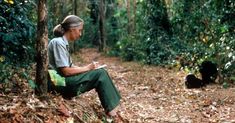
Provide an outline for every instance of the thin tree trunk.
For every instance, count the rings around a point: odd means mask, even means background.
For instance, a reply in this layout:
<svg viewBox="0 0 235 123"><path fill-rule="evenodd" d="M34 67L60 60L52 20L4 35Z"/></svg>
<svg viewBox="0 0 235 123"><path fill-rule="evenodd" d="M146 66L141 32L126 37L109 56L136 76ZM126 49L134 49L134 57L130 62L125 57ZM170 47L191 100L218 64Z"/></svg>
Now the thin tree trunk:
<svg viewBox="0 0 235 123"><path fill-rule="evenodd" d="M74 15L77 15L77 0L74 0ZM73 42L73 49L75 53L76 51L76 42L77 41Z"/></svg>
<svg viewBox="0 0 235 123"><path fill-rule="evenodd" d="M127 28L128 32L128 34L131 34L131 15L130 4L130 0L127 0L127 12L128 24Z"/></svg>
<svg viewBox="0 0 235 123"><path fill-rule="evenodd" d="M74 14L77 15L77 0L74 0Z"/></svg>
<svg viewBox="0 0 235 123"><path fill-rule="evenodd" d="M65 14L66 9L65 11L66 7L65 8L66 1L62 0L60 2L60 9L59 7L60 13L59 14L63 16L60 16L59 22L60 21L61 23L66 15Z"/></svg>
<svg viewBox="0 0 235 123"><path fill-rule="evenodd" d="M99 9L100 7L99 11L100 15L99 22L100 38L100 44L99 49L100 51L104 51L106 47L106 39L105 35L106 37L105 32L105 24L104 26L105 20L104 5L105 5L104 2L104 0L100 0L100 5Z"/></svg>
<svg viewBox="0 0 235 123"><path fill-rule="evenodd" d="M136 15L137 7L136 3L137 5L136 0L133 0L133 6L134 10L133 8L134 13L133 24L133 28L132 26L134 33L136 29Z"/></svg>
<svg viewBox="0 0 235 123"><path fill-rule="evenodd" d="M47 84L48 72L47 74L48 66L48 55L47 51L48 39L47 19L47 8L46 6L47 0L39 0L38 3L38 16L37 33L37 57L36 74L36 85L37 83L36 94L39 95L45 95L47 92Z"/></svg>
<svg viewBox="0 0 235 123"><path fill-rule="evenodd" d="M166 1L164 0L162 0L162 4L164 13L164 20L162 24L164 28L170 36L171 34L172 36L172 28L169 18L169 14L168 16Z"/></svg>

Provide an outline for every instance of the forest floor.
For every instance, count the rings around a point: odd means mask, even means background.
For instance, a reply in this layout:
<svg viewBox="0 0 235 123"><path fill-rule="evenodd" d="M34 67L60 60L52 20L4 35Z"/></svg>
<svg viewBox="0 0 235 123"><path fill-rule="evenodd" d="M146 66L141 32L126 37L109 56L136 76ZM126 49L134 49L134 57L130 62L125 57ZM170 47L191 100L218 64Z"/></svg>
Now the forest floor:
<svg viewBox="0 0 235 123"><path fill-rule="evenodd" d="M95 60L101 63L107 64L107 68L106 68L122 96L120 108L120 115L123 121L127 123L235 123L235 87L231 86L225 89L220 84L209 85L206 87L199 89L186 89L184 83L185 72L174 69L156 66L145 65L134 62L125 62L116 57L108 57L97 52L97 49L82 49L73 55L73 60L76 65L82 65L90 63L90 61ZM40 100L33 94L33 90L28 86L27 81L16 79L17 86L11 87L8 85L0 85L0 112L0 123L17 122L31 123L34 122L43 122L52 123L57 122L61 123L66 122L70 123L75 122L101 123L105 120L103 110L100 104L97 94L94 90L83 94L70 100L66 100L58 95L48 95L49 99Z"/></svg>

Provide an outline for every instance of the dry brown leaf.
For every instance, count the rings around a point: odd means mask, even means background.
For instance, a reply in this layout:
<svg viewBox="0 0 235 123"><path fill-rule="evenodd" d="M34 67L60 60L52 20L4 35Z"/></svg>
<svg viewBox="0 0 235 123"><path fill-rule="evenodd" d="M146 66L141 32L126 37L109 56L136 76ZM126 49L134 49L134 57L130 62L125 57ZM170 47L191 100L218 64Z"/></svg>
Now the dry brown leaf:
<svg viewBox="0 0 235 123"><path fill-rule="evenodd" d="M178 71L161 67L144 65L134 62L124 62L117 58L103 56L94 49L81 49L81 51L72 55L83 62L74 64L84 65L87 64L95 58L97 61L108 65L107 70L121 94L122 95L121 106L121 115L123 119L126 119L124 123L150 123L173 122L179 122L186 123L190 122L194 123L201 122L226 122L231 123L235 121L235 99L234 88L223 89L218 85L210 85L202 89L185 89L184 84L184 76L187 74L182 71ZM61 96L49 95L50 99L48 102L43 102L34 97L32 89L29 88L27 81L18 75L14 75L15 79L13 80L20 86L19 88L23 90L20 94L11 93L11 89L6 90L7 93L0 93L0 122L10 122L23 120L19 122L48 122L46 123L55 122L61 123L68 122L80 122L82 123L95 121L99 122L102 118L103 108L102 108L96 92L92 91L83 94L72 100L63 100ZM31 77L34 79L35 71L35 67L34 65ZM0 90L7 86L0 85ZM8 117L4 119L5 116L9 116Z"/></svg>
<svg viewBox="0 0 235 123"><path fill-rule="evenodd" d="M66 106L62 103L59 105L58 111L64 115L64 116L69 117L71 116L71 113Z"/></svg>

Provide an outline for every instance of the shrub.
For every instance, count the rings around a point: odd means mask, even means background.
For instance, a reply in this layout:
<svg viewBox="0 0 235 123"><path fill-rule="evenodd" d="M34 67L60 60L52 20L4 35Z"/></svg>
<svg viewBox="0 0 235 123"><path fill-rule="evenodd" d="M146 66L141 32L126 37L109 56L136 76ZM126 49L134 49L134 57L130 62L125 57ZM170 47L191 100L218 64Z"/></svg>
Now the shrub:
<svg viewBox="0 0 235 123"><path fill-rule="evenodd" d="M11 0L5 1L5 0L0 2L0 41L1 39L0 45L1 49L0 50L0 55L5 57L5 60L8 62L21 63L32 59L34 55L34 44L33 39L35 30L35 26L29 19L27 15L29 11L33 6L31 6L32 3L27 2L23 2L16 0Z"/></svg>

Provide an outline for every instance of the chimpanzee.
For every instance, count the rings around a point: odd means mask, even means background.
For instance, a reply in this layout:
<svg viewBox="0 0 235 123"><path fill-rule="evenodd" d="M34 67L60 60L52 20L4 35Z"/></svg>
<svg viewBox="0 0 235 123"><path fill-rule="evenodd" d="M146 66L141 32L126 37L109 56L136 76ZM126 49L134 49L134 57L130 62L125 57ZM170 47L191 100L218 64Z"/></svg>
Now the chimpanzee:
<svg viewBox="0 0 235 123"><path fill-rule="evenodd" d="M199 67L199 72L200 72L203 83L207 84L212 83L214 83L218 75L217 65L211 61L203 61L201 65Z"/></svg>
<svg viewBox="0 0 235 123"><path fill-rule="evenodd" d="M204 86L204 84L202 80L197 78L194 74L190 74L186 76L185 80L185 84L188 89L196 88L200 88Z"/></svg>
<svg viewBox="0 0 235 123"><path fill-rule="evenodd" d="M202 80L197 78L195 75L191 74L187 75L185 79L185 84L188 89L193 88L199 88L204 86L210 83L214 83L217 77L218 73L217 69L216 64L210 61L203 61L201 65L199 67L199 71L201 75L202 79Z"/></svg>

